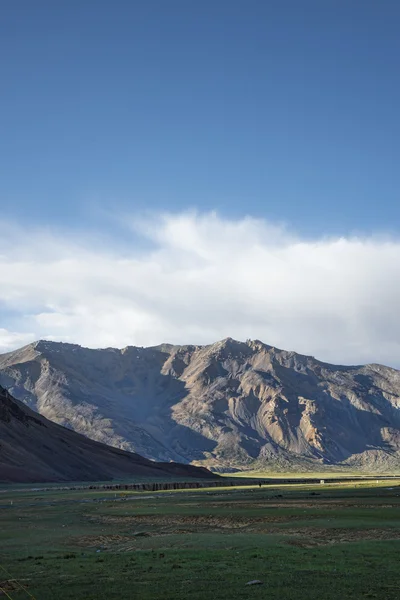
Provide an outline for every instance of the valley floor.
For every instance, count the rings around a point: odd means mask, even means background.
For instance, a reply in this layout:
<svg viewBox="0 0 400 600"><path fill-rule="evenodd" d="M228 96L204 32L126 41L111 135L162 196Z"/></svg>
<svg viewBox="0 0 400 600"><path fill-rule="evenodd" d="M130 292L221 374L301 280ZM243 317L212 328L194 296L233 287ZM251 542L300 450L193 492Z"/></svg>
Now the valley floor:
<svg viewBox="0 0 400 600"><path fill-rule="evenodd" d="M282 485L157 492L107 492L98 490L36 491L25 489L10 492L4 487L0 492L0 596L14 600L112 600L116 599L159 600L228 600L257 598L280 599L396 599L400 597L399 571L400 537L400 480L393 481ZM250 580L261 580L262 584L246 585Z"/></svg>

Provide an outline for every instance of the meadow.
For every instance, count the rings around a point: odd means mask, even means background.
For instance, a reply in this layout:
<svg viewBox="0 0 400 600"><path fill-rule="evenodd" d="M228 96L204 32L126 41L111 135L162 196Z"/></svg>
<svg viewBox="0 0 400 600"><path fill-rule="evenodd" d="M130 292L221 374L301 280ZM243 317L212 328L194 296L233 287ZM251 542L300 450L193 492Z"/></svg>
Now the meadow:
<svg viewBox="0 0 400 600"><path fill-rule="evenodd" d="M240 480L237 487L159 492L120 492L97 490L33 490L28 487L3 487L0 491L0 597L16 600L112 600L116 599L167 600L304 599L398 599L400 595L400 479L388 481L349 481L344 483L240 486ZM253 579L262 582L247 586Z"/></svg>

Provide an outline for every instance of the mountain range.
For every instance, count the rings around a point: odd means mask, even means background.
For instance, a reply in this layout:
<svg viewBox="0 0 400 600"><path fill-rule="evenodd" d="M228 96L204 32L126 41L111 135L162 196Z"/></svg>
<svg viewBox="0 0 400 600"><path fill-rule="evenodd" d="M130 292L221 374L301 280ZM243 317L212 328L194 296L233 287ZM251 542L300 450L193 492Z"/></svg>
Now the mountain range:
<svg viewBox="0 0 400 600"><path fill-rule="evenodd" d="M90 349L67 343L40 341L0 356L0 384L32 410L57 423L97 441L159 461L174 461L210 467L217 472L240 469L287 470L308 470L335 467L366 470L389 471L400 469L400 371L377 364L357 366L336 366L319 361L312 357L278 349L256 340L241 342L228 338L208 346L164 344L147 348L129 346L123 349Z"/></svg>

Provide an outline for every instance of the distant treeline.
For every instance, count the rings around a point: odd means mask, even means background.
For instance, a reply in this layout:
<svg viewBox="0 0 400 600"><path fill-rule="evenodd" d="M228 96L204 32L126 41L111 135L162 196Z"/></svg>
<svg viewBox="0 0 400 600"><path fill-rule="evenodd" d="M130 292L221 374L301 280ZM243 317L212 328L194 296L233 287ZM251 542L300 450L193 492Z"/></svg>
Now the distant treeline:
<svg viewBox="0 0 400 600"><path fill-rule="evenodd" d="M321 480L320 478L261 479L255 478L248 479L242 478L226 479L222 477L214 481L204 480L206 481L156 482L105 484L93 484L86 486L70 487L67 489L82 489L82 487L92 490L125 491L149 491L154 492L168 490L195 489L221 487L255 486L288 484L297 484L301 483L306 484L356 482L376 480L376 477L364 477L350 478L346 477L340 478L330 478ZM390 479L394 476L380 476L380 480Z"/></svg>

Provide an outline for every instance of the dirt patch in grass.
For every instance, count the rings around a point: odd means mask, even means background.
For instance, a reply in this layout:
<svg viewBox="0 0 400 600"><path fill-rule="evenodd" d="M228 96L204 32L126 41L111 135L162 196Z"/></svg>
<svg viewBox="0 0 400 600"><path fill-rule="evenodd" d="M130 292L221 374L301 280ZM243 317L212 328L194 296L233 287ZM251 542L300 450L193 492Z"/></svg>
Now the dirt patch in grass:
<svg viewBox="0 0 400 600"><path fill-rule="evenodd" d="M400 531L393 529L360 529L360 530L340 528L329 529L308 527L292 528L283 530L278 528L272 528L257 532L263 534L278 535L283 538L286 544L293 546L306 548L371 540L376 541L400 539ZM88 535L68 539L76 546L121 552L131 551L138 548L138 541L142 538L136 531L129 535ZM206 518L196 518L194 523L189 517L182 518L190 525L168 528L145 532L146 537L157 537L174 534L187 535L194 533L213 532L227 533L239 529L236 527L229 527L225 526L222 530L217 528L213 522ZM203 523L207 520L206 529L199 527L199 522ZM248 529L248 534L252 531Z"/></svg>
<svg viewBox="0 0 400 600"><path fill-rule="evenodd" d="M318 515L306 515L302 514L292 515L281 515L243 516L235 514L229 515L189 515L165 514L121 515L105 515L87 516L91 522L113 531L121 531L121 535L114 534L110 535L87 536L71 539L77 546L95 547L120 551L124 549L138 547L138 540L141 536L152 537L175 535L186 535L204 533L215 533L226 534L235 533L264 534L277 535L285 540L287 544L300 547L309 547L369 540L395 540L400 539L400 530L389 528L327 528L308 525L296 527L296 521L317 519ZM278 526L285 523L289 526L283 529Z"/></svg>
<svg viewBox="0 0 400 600"><path fill-rule="evenodd" d="M196 527L206 527L212 529L239 529L264 520L263 518L252 519L247 517L231 516L199 515L131 515L129 516L102 516L96 517L96 521L105 524L116 524L120 525L124 524L155 526L169 529L173 526L177 526L188 525Z"/></svg>
<svg viewBox="0 0 400 600"><path fill-rule="evenodd" d="M72 542L75 545L82 547L94 547L98 548L102 547L103 549L121 544L131 540L130 536L125 536L114 534L109 535L89 535L70 538L68 542Z"/></svg>
<svg viewBox="0 0 400 600"><path fill-rule="evenodd" d="M370 541L395 540L400 539L400 531L393 529L359 529L361 530L338 528L328 529L306 527L298 529L292 528L285 530L283 535L290 537L285 543L300 547L311 547L325 545L363 541ZM271 530L267 533L275 533L283 534L282 530Z"/></svg>
<svg viewBox="0 0 400 600"><path fill-rule="evenodd" d="M171 527L182 529L189 527L197 529L220 530L222 529L235 530L262 524L267 523L283 523L295 521L304 520L304 515L265 515L258 517L253 517L234 515L126 515L122 516L112 515L96 516L95 522L105 525L126 525L155 527L162 530L165 529L171 530ZM317 518L315 515L308 515L307 520Z"/></svg>
<svg viewBox="0 0 400 600"><path fill-rule="evenodd" d="M213 503L208 504L209 507L216 508L233 509L237 510L239 508L245 510L264 509L282 509L282 508L294 510L311 509L336 510L345 508L360 509L395 508L400 508L400 502L394 503L378 503L374 504L362 503L359 501L322 499L318 498L314 500L291 500L264 502L251 502Z"/></svg>

